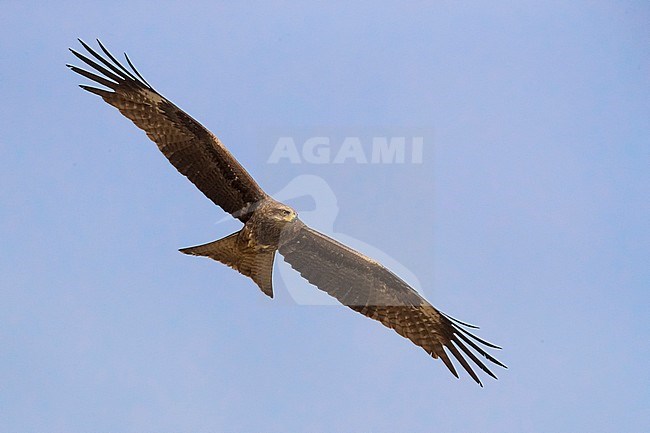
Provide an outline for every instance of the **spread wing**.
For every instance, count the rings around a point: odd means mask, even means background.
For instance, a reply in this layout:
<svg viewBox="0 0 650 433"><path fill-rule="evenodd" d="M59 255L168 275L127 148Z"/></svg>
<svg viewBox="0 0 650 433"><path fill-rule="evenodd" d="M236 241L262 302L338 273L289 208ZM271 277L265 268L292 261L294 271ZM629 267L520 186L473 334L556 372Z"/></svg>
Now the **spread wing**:
<svg viewBox="0 0 650 433"><path fill-rule="evenodd" d="M470 333L465 327L476 328L445 315L431 305L406 283L380 264L348 247L312 229L297 220L292 226L287 228L281 239L279 250L285 260L307 280L345 305L366 316L379 321L422 348L434 358L440 358L451 372L458 378L456 370L445 349L451 354L477 383L483 385L466 358L496 380L496 377L479 358L477 354L491 362L505 368L506 366L486 352L482 346L498 349L500 348Z"/></svg>
<svg viewBox="0 0 650 433"><path fill-rule="evenodd" d="M103 98L106 102L115 107L141 129L145 131L148 137L155 142L161 151L174 166L193 183L211 200L226 211L244 222L248 220L250 207L264 198L266 194L235 158L230 153L215 135L152 88L133 66L129 58L125 56L131 70L125 67L98 41L99 45L105 56L102 56L80 40L81 44L96 61L71 49L72 53L95 71L90 72L72 65L67 65L75 72L111 90L81 85L80 87Z"/></svg>

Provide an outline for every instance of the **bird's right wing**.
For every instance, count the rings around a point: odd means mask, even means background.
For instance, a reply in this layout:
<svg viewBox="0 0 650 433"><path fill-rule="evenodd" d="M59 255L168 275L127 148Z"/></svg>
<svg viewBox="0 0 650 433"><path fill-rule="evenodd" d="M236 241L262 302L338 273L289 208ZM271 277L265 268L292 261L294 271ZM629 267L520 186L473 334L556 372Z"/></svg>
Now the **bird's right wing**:
<svg viewBox="0 0 650 433"><path fill-rule="evenodd" d="M115 107L126 117L145 132L172 164L212 201L226 211L244 222L248 220L250 207L267 196L249 174L224 146L216 136L186 113L153 89L135 69L128 58L126 58L131 70L125 67L98 41L99 45L105 56L99 54L81 40L81 44L95 60L71 49L72 53L95 71L90 72L72 65L68 65L73 71L111 90L81 85L82 88L101 97L109 104Z"/></svg>
<svg viewBox="0 0 650 433"><path fill-rule="evenodd" d="M285 260L309 282L334 297L343 304L364 315L380 322L421 347L434 358L440 358L451 372L458 378L456 370L445 350L449 351L473 379L482 386L480 380L468 362L465 356L491 377L497 378L470 349L474 349L477 354L497 365L506 366L488 353L481 345L493 348L500 348L468 332L464 327L473 327L444 314L431 305L406 283L380 264L296 220L287 227L281 238L279 249Z"/></svg>

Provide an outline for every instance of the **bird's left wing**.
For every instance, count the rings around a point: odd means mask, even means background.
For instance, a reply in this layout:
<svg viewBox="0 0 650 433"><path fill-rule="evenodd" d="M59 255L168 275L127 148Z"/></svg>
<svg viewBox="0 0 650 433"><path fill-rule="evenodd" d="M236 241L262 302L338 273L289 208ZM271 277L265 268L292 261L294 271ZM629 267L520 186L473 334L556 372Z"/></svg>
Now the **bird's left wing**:
<svg viewBox="0 0 650 433"><path fill-rule="evenodd" d="M469 358L478 367L492 377L497 378L470 348L474 349L477 354L497 365L505 367L502 363L488 353L483 347L500 348L468 332L464 327L473 327L444 314L431 305L406 283L379 263L296 220L286 228L281 238L279 249L285 260L309 282L334 297L343 304L368 317L377 320L422 348L434 358L440 358L451 372L458 378L456 370L445 349L449 351L473 379L482 386L481 382L465 357Z"/></svg>
<svg viewBox="0 0 650 433"><path fill-rule="evenodd" d="M147 134L171 163L211 200L227 212L244 222L248 220L252 206L267 196L249 174L224 146L219 139L197 121L153 89L135 69L127 56L126 58L131 70L125 67L98 41L104 56L99 54L81 40L81 44L89 52L90 58L71 49L72 53L95 71L91 72L72 65L68 65L73 71L111 90L82 85L82 88L101 97L108 103L116 108Z"/></svg>

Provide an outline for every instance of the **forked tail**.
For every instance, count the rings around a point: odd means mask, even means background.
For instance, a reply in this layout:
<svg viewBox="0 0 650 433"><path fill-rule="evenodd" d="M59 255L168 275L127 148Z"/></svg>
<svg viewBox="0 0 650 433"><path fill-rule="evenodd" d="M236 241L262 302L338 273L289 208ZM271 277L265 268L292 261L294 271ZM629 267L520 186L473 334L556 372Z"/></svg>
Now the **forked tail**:
<svg viewBox="0 0 650 433"><path fill-rule="evenodd" d="M249 247L243 242L238 242L238 236L240 232L236 232L226 237L203 245L180 249L179 251L188 255L203 256L211 258L224 264L251 278L260 288L269 297L273 298L272 278L273 264L276 249L262 249L258 250Z"/></svg>

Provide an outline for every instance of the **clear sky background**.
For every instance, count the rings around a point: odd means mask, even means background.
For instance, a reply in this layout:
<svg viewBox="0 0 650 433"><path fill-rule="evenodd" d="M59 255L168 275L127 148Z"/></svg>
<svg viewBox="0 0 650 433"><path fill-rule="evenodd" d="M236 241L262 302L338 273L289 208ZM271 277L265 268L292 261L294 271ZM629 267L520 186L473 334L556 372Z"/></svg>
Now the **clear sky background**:
<svg viewBox="0 0 650 433"><path fill-rule="evenodd" d="M647 2L360 2L355 4L284 2L58 2L2 1L0 31L0 432L578 432L637 432L650 431L649 316L650 174L650 8ZM125 50L152 85L215 132L269 193L280 191L299 175L319 176L332 191L339 210L329 228L321 212L332 208L311 196L293 203L313 224L344 239L355 239L389 256L415 276L431 303L455 317L481 325L480 335L505 347L498 355L509 367L480 389L466 374L456 381L439 361L384 327L343 307L298 304L279 278L276 300L267 299L249 280L216 262L182 255L176 249L224 237L239 227L232 221L218 223L226 215L179 175L147 138L115 110L76 86L85 81L65 68L66 63L79 64L67 50L79 36L90 43L98 36L117 54ZM267 164L278 136L329 136L335 152L341 136L417 135L424 130L423 164Z"/></svg>

